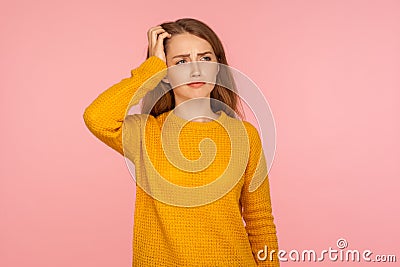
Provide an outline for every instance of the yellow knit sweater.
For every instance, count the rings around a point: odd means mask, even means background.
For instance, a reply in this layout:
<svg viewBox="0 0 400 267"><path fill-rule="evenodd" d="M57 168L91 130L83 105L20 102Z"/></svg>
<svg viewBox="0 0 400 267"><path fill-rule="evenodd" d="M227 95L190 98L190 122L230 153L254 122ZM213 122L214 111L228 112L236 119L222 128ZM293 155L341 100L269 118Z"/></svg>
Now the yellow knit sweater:
<svg viewBox="0 0 400 267"><path fill-rule="evenodd" d="M279 250L272 213L266 164L258 131L251 123L228 116L224 111L218 112L220 116L215 120L207 122L189 122L170 111L155 117L145 114L126 115L128 106L138 104L141 98L159 82L165 74L167 65L158 57L152 56L131 72L131 77L122 80L102 93L84 110L84 120L89 130L99 139L135 164L136 188L133 247L133 266L147 267L174 266L279 266L276 254L273 254L273 260L259 260L257 256L259 251L268 247L268 253ZM182 159L175 165L167 154L163 143L173 139L179 129L178 144L183 157L196 165L200 171L188 171L178 165L185 163ZM226 179L217 188L224 188L226 193L216 198L218 190L203 188L223 175ZM214 142L214 146L203 146L198 144L205 138L209 138ZM189 190L191 186L204 190L183 192L171 190L183 187ZM257 184L257 180L262 182L254 192L249 190L252 183ZM140 87L152 76L156 77L148 86ZM244 125L245 133L231 129L241 129L240 125ZM236 148L231 145L232 140L236 140ZM213 162L206 166L199 166L205 162ZM165 181L177 186L168 187ZM193 162L202 157L202 161ZM243 173L240 166L244 166ZM229 167L232 171L226 172ZM167 123L168 127L162 128ZM206 203L200 203L212 199Z"/></svg>

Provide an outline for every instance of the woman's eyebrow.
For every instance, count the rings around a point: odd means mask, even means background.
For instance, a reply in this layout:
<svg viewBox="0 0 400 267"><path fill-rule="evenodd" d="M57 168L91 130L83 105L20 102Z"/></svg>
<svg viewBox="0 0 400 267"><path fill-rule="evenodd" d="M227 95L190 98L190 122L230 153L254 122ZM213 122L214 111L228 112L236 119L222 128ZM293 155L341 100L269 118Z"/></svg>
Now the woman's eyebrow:
<svg viewBox="0 0 400 267"><path fill-rule="evenodd" d="M179 57L188 57L191 55L189 54L184 54L180 55L177 55L171 58L173 59ZM201 56L207 54L212 54L212 52L210 51L204 51L206 52L199 53L196 55Z"/></svg>

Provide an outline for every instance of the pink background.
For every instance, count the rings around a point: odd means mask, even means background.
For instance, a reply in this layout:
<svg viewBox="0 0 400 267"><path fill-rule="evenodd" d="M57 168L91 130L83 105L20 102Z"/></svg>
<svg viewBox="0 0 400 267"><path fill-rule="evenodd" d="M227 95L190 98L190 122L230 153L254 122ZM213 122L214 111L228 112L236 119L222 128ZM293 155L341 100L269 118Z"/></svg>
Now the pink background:
<svg viewBox="0 0 400 267"><path fill-rule="evenodd" d="M1 79L0 115L2 124L0 186L0 266L130 266L134 200L135 188L122 156L98 141L85 127L82 116L84 110L98 94L125 77L145 59L147 29L159 23L184 17L193 17L205 21L216 31L225 45L229 63L250 77L262 89L274 115L277 128L277 152L270 174L271 192L280 248L287 251L307 249L322 250L336 247L336 240L341 237L346 238L350 249L370 249L376 254L395 254L400 261L399 165L400 137L400 1L252 1L233 3L229 1L166 1L137 3L133 1L44 1L9 1L1 5L0 27ZM315 264L288 262L282 266L365 265L324 261Z"/></svg>

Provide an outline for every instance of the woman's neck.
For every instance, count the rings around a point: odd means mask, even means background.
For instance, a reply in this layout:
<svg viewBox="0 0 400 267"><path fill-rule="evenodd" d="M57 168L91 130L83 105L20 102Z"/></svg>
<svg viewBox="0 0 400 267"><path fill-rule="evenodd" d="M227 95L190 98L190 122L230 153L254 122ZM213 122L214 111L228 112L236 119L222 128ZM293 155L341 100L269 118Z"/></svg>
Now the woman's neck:
<svg viewBox="0 0 400 267"><path fill-rule="evenodd" d="M205 122L217 119L219 115L213 112L210 105L210 98L197 98L193 99L190 99L179 104L173 109L174 114L186 120L190 121L201 122Z"/></svg>

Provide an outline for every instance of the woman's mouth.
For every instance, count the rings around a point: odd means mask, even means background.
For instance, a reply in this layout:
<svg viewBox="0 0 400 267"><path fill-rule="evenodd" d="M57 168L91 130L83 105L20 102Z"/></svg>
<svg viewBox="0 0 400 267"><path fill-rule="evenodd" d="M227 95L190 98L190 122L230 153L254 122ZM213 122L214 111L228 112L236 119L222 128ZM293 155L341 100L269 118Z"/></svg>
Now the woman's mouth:
<svg viewBox="0 0 400 267"><path fill-rule="evenodd" d="M195 82L187 84L189 86L193 88L198 88L204 85L206 83L204 82Z"/></svg>

